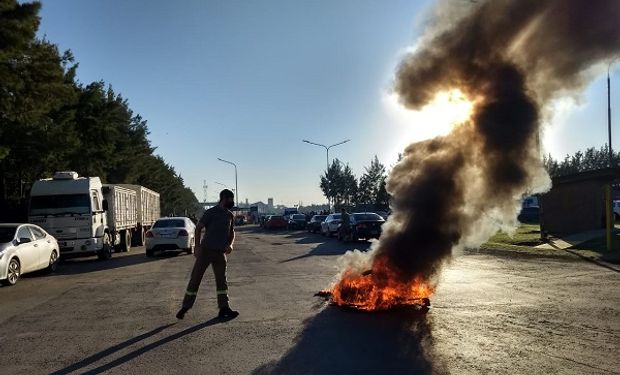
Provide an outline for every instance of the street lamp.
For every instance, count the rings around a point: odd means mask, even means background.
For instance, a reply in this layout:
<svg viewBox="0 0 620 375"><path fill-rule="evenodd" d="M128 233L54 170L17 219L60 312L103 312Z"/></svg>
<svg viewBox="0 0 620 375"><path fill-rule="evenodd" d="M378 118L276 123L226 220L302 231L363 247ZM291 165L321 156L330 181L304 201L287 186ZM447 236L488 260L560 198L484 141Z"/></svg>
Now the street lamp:
<svg viewBox="0 0 620 375"><path fill-rule="evenodd" d="M608 139L609 163L609 167L613 167L612 166L613 155L611 141L612 143L611 132L611 111L610 88L610 69L612 65L620 56L618 56L611 60L608 65L607 74L607 88L608 110Z"/></svg>
<svg viewBox="0 0 620 375"><path fill-rule="evenodd" d="M350 139L346 139L346 140L340 142L329 146L312 142L307 140L302 140L302 142L317 146L319 146L325 148L327 159L326 157L327 163L327 169L329 169L329 149L336 146L341 145L350 141Z"/></svg>
<svg viewBox="0 0 620 375"><path fill-rule="evenodd" d="M217 158L217 160L234 166L235 170L235 191L236 203L236 207L239 207L238 202L238 191L237 172L237 166L235 163L219 158Z"/></svg>
<svg viewBox="0 0 620 375"><path fill-rule="evenodd" d="M227 185L224 184L217 181L212 181L216 184L222 186L225 188L228 188Z"/></svg>

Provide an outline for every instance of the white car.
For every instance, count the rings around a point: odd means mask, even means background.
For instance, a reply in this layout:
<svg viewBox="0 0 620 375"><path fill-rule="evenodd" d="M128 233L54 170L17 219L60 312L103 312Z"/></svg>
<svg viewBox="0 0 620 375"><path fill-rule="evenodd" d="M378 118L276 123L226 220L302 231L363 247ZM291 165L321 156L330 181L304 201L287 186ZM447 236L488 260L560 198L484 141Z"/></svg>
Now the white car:
<svg viewBox="0 0 620 375"><path fill-rule="evenodd" d="M0 281L6 285L15 285L22 274L44 269L46 269L51 272L55 271L59 257L59 247L56 239L40 227L32 224L0 224Z"/></svg>
<svg viewBox="0 0 620 375"><path fill-rule="evenodd" d="M321 224L321 233L329 237L333 234L338 233L338 227L341 221L341 214L337 213L331 214L327 216L325 220Z"/></svg>
<svg viewBox="0 0 620 375"><path fill-rule="evenodd" d="M188 217L165 217L157 220L146 234L146 256L153 256L156 251L172 250L181 249L190 254L194 253L195 239L195 225Z"/></svg>

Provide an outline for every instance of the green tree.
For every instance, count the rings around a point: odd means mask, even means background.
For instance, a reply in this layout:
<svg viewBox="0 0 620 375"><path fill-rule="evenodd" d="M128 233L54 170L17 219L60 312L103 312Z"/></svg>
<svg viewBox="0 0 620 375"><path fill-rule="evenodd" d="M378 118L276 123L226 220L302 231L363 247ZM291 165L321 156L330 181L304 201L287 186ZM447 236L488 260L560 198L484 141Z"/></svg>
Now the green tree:
<svg viewBox="0 0 620 375"><path fill-rule="evenodd" d="M361 176L359 184L358 203L365 204L377 204L381 186L386 177L386 169L384 165L380 163L376 155L371 161L371 165L365 168L365 173Z"/></svg>

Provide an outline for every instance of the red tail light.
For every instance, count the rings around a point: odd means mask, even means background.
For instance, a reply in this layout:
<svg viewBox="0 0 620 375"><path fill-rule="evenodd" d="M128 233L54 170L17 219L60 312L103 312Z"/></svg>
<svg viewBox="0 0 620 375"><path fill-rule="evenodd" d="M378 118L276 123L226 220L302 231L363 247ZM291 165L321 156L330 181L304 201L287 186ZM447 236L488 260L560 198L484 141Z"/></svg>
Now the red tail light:
<svg viewBox="0 0 620 375"><path fill-rule="evenodd" d="M150 230L146 232L146 237L148 238L152 238L153 236L152 230L151 232Z"/></svg>
<svg viewBox="0 0 620 375"><path fill-rule="evenodd" d="M183 229L184 230L180 230L178 233L178 236L187 236L189 235L187 231Z"/></svg>

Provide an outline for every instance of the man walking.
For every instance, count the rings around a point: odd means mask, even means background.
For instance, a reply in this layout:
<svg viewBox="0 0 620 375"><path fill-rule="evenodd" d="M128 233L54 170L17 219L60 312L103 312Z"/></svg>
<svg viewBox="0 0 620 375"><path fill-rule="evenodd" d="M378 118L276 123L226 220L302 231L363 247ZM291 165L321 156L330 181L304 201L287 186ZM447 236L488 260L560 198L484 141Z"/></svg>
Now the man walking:
<svg viewBox="0 0 620 375"><path fill-rule="evenodd" d="M229 303L226 273L227 260L226 255L231 253L235 236L234 229L234 216L230 209L234 207L234 195L232 191L226 189L220 192L220 200L218 205L206 210L195 229L195 262L192 270L191 277L186 290L182 306L176 316L179 319L183 319L186 312L194 305L199 287L206 269L211 264L215 277L217 300L220 318L235 318L240 314L230 308ZM206 234L201 238L203 227Z"/></svg>

